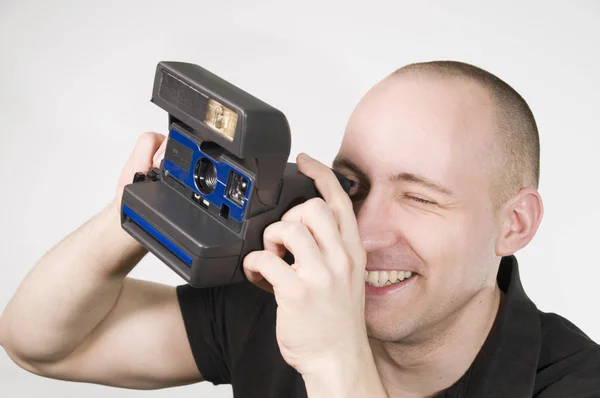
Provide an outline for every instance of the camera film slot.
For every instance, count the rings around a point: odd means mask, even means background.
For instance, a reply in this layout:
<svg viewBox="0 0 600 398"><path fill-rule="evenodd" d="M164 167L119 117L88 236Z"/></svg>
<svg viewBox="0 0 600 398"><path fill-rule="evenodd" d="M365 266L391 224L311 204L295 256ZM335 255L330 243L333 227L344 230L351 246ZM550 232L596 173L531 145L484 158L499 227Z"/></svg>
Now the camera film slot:
<svg viewBox="0 0 600 398"><path fill-rule="evenodd" d="M188 266L192 266L192 258L187 253L159 231L130 208L127 206L123 206L123 214L150 237L154 239Z"/></svg>

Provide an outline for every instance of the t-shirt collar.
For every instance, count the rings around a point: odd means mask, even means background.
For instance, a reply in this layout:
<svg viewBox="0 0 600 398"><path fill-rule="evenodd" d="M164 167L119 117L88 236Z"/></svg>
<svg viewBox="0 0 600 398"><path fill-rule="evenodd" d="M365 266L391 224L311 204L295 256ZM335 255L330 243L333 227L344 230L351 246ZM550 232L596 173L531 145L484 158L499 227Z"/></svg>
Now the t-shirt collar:
<svg viewBox="0 0 600 398"><path fill-rule="evenodd" d="M465 382L466 397L520 397L531 396L534 386L537 368L537 363L541 348L540 321L537 308L524 291L520 278L518 263L514 256L502 257L497 277L497 281L500 288L505 294L497 315L494 325L483 346L467 374Z"/></svg>

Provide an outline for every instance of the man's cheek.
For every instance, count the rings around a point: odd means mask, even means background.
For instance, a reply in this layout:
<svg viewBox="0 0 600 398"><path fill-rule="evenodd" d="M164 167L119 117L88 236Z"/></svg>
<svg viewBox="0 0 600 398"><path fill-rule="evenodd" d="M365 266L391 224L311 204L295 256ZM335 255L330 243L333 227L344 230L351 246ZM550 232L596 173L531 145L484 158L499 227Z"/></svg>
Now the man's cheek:
<svg viewBox="0 0 600 398"><path fill-rule="evenodd" d="M456 248L461 245L460 229L441 221L425 217L419 220L414 220L413 226L410 230L410 235L409 239L412 243L413 248L419 257L427 264L433 265L438 264L443 267L444 264L453 263L456 259Z"/></svg>

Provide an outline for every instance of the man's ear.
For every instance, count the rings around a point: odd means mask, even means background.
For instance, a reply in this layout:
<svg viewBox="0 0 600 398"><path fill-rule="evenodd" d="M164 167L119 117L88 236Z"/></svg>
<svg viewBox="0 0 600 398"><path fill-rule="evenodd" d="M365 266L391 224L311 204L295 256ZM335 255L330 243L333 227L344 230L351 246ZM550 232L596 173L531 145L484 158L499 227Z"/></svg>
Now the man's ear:
<svg viewBox="0 0 600 398"><path fill-rule="evenodd" d="M543 215L543 205L541 197L538 191L532 188L523 188L513 197L506 202L498 211L498 233L496 243L496 256L507 256L513 254L527 245L533 238L541 222Z"/></svg>

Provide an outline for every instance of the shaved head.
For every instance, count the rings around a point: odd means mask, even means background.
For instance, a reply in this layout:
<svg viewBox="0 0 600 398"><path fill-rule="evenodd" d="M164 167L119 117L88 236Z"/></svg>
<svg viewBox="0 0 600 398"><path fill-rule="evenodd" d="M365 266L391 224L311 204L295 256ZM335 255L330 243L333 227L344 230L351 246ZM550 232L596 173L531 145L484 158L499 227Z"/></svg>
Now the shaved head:
<svg viewBox="0 0 600 398"><path fill-rule="evenodd" d="M523 188L528 187L537 189L539 184L540 154L539 135L535 119L529 106L519 93L498 77L482 69L472 65L455 61L433 61L431 62L413 63L396 70L391 76L399 76L407 74L416 74L422 76L436 78L456 78L470 80L482 86L489 94L493 107L493 115L495 131L494 141L486 162L491 174L491 189L495 205L499 206Z"/></svg>
<svg viewBox="0 0 600 398"><path fill-rule="evenodd" d="M537 191L539 172L539 148L537 127L529 107L520 95L500 79L481 69L464 63L439 61L408 65L381 79L361 99L350 116L333 168L353 182L349 195L352 200L361 241L367 255L366 265L365 320L369 337L381 343L382 351L403 353L428 343L432 351L425 350L425 355L436 350L440 341L472 331L472 319L487 314L491 326L501 295L497 282L497 273L501 258L513 254L527 244L535 233L543 212L541 197Z"/></svg>

